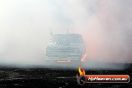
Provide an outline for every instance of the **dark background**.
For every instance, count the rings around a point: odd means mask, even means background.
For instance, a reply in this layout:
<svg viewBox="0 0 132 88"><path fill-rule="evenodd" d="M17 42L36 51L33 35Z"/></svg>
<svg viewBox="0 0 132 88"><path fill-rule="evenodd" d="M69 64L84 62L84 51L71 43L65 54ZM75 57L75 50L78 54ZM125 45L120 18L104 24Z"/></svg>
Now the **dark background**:
<svg viewBox="0 0 132 88"><path fill-rule="evenodd" d="M21 68L11 67L5 66L7 67L1 66L0 71L0 87L3 88L11 88L9 87L18 88L51 88L131 88L132 86L132 82L131 82L127 84L90 84L80 85L77 83L76 76L78 73L78 69L73 69L51 68L39 68L41 67L33 68ZM86 70L86 74L126 74L130 75L131 78L132 76L132 64L127 64L127 68L126 68L123 70L90 70Z"/></svg>

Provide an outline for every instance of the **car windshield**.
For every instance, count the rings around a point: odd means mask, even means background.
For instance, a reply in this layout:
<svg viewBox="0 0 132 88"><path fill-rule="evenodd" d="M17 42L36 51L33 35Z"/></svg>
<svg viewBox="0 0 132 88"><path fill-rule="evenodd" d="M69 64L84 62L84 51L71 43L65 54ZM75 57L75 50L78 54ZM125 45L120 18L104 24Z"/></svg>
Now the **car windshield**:
<svg viewBox="0 0 132 88"><path fill-rule="evenodd" d="M56 42L58 44L78 44L82 43L82 37L79 35L72 34L74 35L70 34L72 35L68 34L70 35L66 34L68 35L54 35L53 38L53 42Z"/></svg>

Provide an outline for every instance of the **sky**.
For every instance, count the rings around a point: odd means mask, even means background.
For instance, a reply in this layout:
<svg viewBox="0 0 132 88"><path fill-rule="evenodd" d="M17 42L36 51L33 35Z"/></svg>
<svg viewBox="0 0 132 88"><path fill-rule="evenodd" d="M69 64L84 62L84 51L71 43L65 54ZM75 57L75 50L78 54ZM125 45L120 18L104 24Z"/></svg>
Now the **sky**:
<svg viewBox="0 0 132 88"><path fill-rule="evenodd" d="M67 33L67 29L71 33L77 33L82 35L86 45L87 53L87 61L91 62L116 63L132 63L132 53L131 55L132 49L132 5L131 7L132 1L130 0L0 0L0 64L13 64L22 65L43 64L45 56L45 49L50 38L50 33L56 34L59 33Z"/></svg>

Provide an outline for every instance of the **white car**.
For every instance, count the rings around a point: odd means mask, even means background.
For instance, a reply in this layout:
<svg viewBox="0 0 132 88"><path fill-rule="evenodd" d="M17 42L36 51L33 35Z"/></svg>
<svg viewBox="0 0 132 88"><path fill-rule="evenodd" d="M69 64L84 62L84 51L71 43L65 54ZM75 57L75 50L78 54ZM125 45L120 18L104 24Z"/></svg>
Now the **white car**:
<svg viewBox="0 0 132 88"><path fill-rule="evenodd" d="M46 63L48 63L50 65L65 67L75 67L79 65L82 57L85 52L85 48L83 40L81 35L77 34L56 34L52 36L52 38L49 43L46 49Z"/></svg>

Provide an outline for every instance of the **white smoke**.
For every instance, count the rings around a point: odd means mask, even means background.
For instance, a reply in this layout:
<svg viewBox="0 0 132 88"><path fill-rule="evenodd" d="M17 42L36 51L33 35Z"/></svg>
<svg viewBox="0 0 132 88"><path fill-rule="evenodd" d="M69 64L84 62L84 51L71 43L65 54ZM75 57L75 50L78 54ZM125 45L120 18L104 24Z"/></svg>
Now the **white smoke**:
<svg viewBox="0 0 132 88"><path fill-rule="evenodd" d="M87 47L87 53L88 57L87 59L88 63L96 64L96 62L111 63L132 63L131 55L132 47L132 32L131 28L132 19L131 0L74 0L1 0L0 3L0 64L25 64L29 65L36 64L43 64L45 56L45 49L50 36L51 29L53 33L63 33L70 29L70 32L82 34L86 43Z"/></svg>

